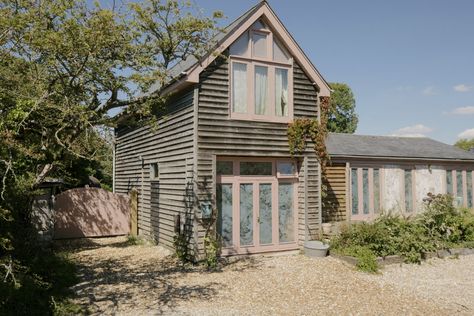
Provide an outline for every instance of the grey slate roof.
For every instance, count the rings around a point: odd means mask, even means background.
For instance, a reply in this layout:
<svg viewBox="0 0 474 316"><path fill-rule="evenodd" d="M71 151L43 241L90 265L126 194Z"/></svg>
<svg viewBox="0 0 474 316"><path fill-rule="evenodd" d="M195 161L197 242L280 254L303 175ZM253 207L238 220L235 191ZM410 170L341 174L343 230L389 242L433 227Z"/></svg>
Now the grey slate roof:
<svg viewBox="0 0 474 316"><path fill-rule="evenodd" d="M218 43L225 39L228 33L229 34L251 15L262 6L264 2L262 1L256 5L251 8L246 12L236 19L226 27L224 29L222 32L217 33L213 40L214 43ZM169 70L169 76L174 79L178 79L182 73L186 72L195 66L199 61L197 58L191 55L185 60L180 61ZM151 94L159 90L160 86L158 82L153 84L145 95Z"/></svg>
<svg viewBox="0 0 474 316"><path fill-rule="evenodd" d="M362 157L395 158L430 159L431 160L457 160L470 161L474 162L474 154L444 143L428 138L418 137L414 138L408 137L380 136L359 135L349 134L329 133L327 141L327 149L330 156L335 157Z"/></svg>

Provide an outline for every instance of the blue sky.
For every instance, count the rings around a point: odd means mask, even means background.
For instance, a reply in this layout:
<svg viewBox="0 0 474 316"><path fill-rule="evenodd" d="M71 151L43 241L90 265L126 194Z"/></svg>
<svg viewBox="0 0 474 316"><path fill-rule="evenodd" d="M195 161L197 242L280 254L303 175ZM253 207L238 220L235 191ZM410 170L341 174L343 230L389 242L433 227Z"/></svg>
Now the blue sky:
<svg viewBox="0 0 474 316"><path fill-rule="evenodd" d="M391 135L423 135L453 144L460 136L474 137L474 0L441 1L437 0L359 1L270 0L269 3L327 81L347 82L355 93L359 118L358 134ZM227 24L255 4L257 0L220 1L210 0L194 0L207 13L221 9L228 18L223 24Z"/></svg>

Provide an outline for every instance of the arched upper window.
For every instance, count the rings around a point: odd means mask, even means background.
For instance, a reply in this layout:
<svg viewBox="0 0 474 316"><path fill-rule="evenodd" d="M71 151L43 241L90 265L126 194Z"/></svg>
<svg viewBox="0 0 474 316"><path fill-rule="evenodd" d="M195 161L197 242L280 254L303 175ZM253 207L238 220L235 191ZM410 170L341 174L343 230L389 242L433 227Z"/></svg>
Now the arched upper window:
<svg viewBox="0 0 474 316"><path fill-rule="evenodd" d="M251 28L240 36L229 48L230 59L231 103L231 117L237 119L244 119L283 122L289 122L293 116L292 87L292 58L284 47L273 34L263 21L259 20L253 24Z"/></svg>

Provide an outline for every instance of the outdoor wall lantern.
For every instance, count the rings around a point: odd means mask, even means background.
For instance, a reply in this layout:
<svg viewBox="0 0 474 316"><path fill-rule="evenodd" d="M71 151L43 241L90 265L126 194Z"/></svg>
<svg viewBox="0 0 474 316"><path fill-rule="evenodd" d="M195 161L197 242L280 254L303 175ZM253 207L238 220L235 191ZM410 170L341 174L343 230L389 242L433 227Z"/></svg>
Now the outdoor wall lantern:
<svg viewBox="0 0 474 316"><path fill-rule="evenodd" d="M212 214L212 205L211 201L204 201L206 202L201 202L201 208L202 218L205 219L210 219Z"/></svg>

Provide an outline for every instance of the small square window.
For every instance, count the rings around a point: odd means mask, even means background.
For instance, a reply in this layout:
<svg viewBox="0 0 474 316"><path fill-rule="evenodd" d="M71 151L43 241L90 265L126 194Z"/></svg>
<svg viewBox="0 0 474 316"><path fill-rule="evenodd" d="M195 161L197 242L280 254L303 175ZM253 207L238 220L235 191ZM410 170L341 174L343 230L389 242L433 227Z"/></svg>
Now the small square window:
<svg viewBox="0 0 474 316"><path fill-rule="evenodd" d="M296 174L297 173L295 164L293 162L285 161L283 162L278 162L277 164L277 168L278 176L295 176Z"/></svg>
<svg viewBox="0 0 474 316"><path fill-rule="evenodd" d="M217 175L233 175L233 162L231 161L217 161L216 166L216 171Z"/></svg>
<svg viewBox="0 0 474 316"><path fill-rule="evenodd" d="M158 181L159 179L159 167L157 162L150 164L150 180L154 181Z"/></svg>

